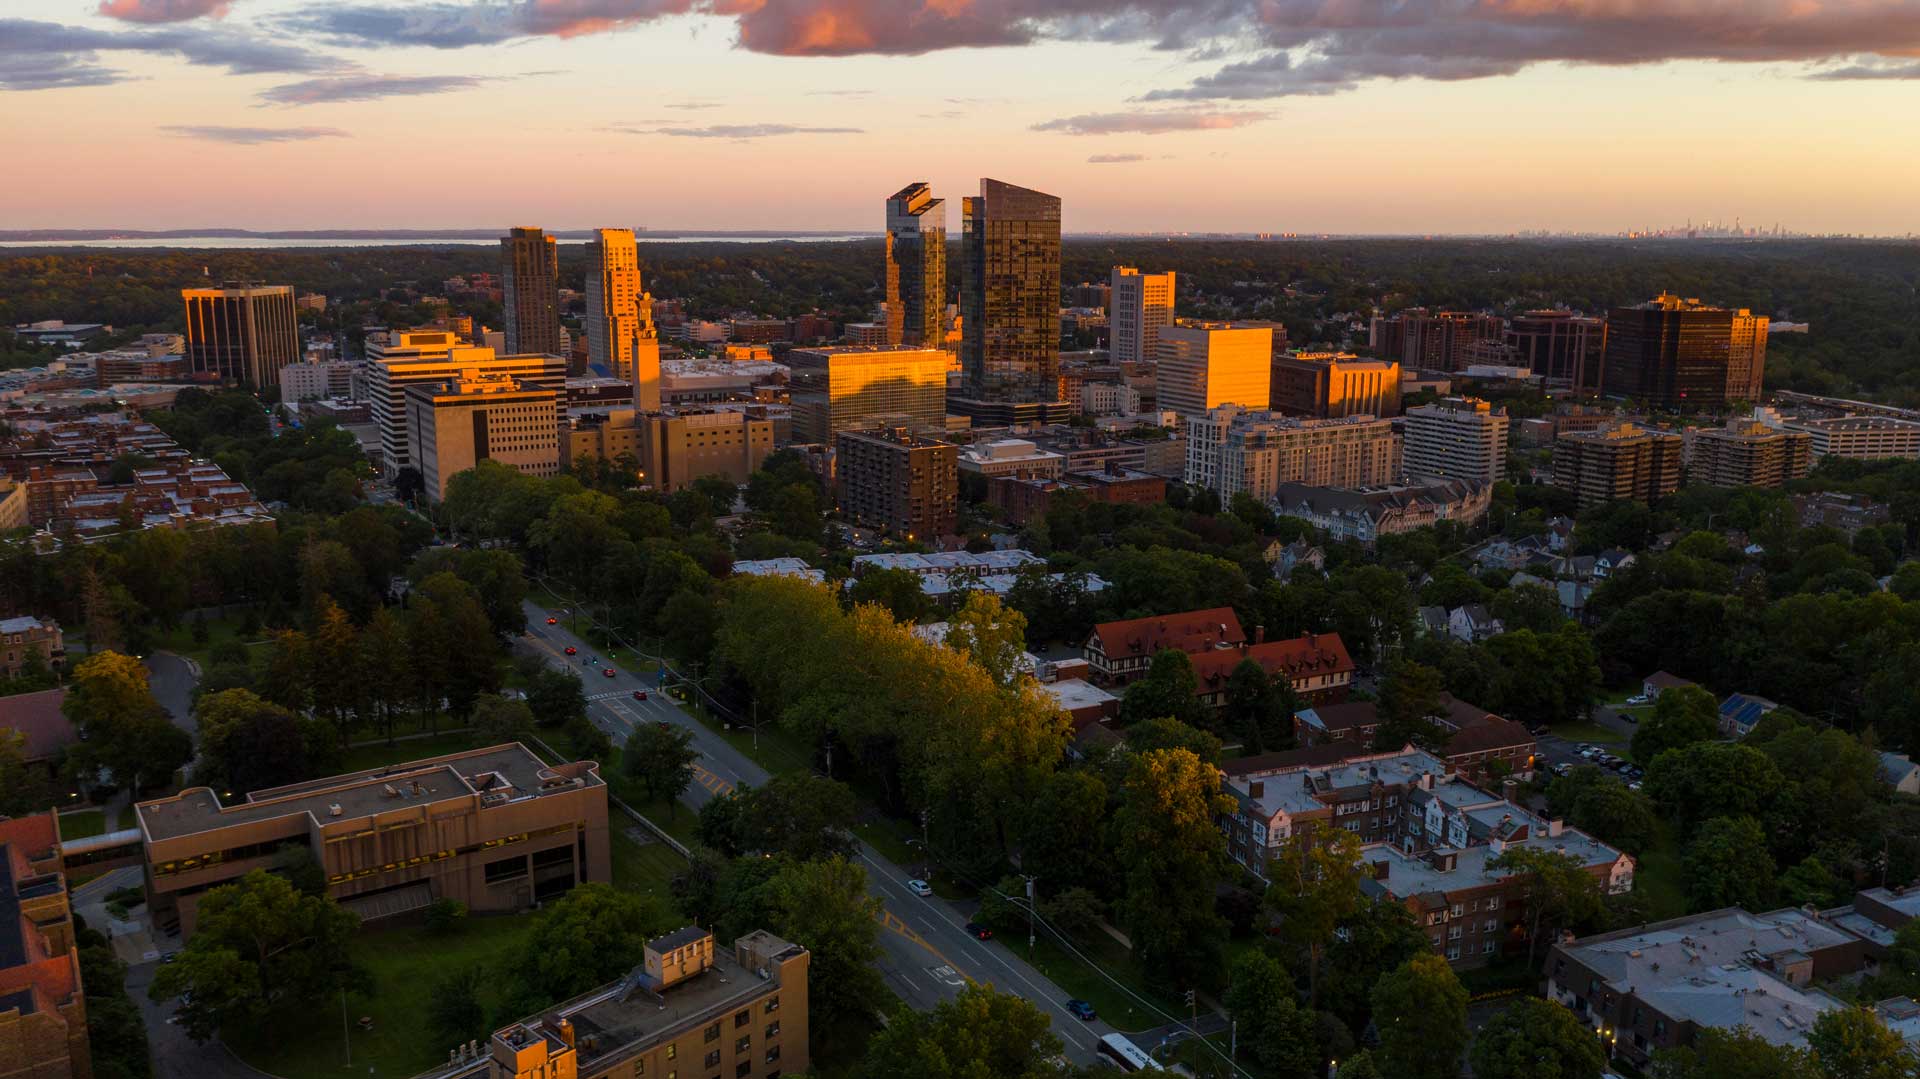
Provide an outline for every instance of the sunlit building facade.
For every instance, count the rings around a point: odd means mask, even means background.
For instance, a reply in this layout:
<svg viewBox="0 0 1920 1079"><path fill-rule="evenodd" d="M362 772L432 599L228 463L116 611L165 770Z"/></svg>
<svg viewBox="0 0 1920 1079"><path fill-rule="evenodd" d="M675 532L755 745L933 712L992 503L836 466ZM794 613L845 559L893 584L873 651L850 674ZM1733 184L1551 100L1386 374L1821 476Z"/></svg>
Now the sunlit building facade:
<svg viewBox="0 0 1920 1079"><path fill-rule="evenodd" d="M1156 388L1158 408L1173 410L1183 418L1200 415L1228 403L1258 410L1267 408L1271 389L1273 326L1269 323L1180 320L1159 330Z"/></svg>
<svg viewBox="0 0 1920 1079"><path fill-rule="evenodd" d="M900 424L916 429L942 427L945 422L947 354L938 349L839 347L791 350L784 359L790 369L796 439L825 445L842 431Z"/></svg>
<svg viewBox="0 0 1920 1079"><path fill-rule="evenodd" d="M217 288L182 289L186 323L186 352L192 372L258 388L278 386L280 369L302 359L293 287L282 285L230 284Z"/></svg>
<svg viewBox="0 0 1920 1079"><path fill-rule="evenodd" d="M933 198L928 183L915 182L886 200L886 338L884 344L899 347L938 348L944 340L946 296L946 236L944 200Z"/></svg>
<svg viewBox="0 0 1920 1079"><path fill-rule="evenodd" d="M1144 274L1132 267L1115 267L1112 271L1108 304L1111 339L1110 355L1112 362L1144 362L1157 360L1160 331L1173 320L1177 273Z"/></svg>
<svg viewBox="0 0 1920 1079"><path fill-rule="evenodd" d="M557 258L555 240L536 227L514 227L500 242L502 251L506 350L509 354L546 353L563 355L559 309Z"/></svg>
<svg viewBox="0 0 1920 1079"><path fill-rule="evenodd" d="M1051 402L1058 399L1061 275L1061 200L1057 197L988 178L981 180L981 195L963 199L960 309L962 332L961 353L965 398L983 402Z"/></svg>

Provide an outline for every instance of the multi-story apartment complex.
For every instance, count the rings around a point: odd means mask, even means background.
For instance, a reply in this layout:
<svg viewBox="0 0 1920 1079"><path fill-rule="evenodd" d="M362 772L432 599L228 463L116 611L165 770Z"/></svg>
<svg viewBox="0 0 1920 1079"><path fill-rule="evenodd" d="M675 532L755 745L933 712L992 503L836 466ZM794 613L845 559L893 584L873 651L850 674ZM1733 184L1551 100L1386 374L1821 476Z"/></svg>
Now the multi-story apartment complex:
<svg viewBox="0 0 1920 1079"><path fill-rule="evenodd" d="M62 868L58 822L53 811L0 820L0 1075L15 1079L92 1079L85 995L66 880Z"/></svg>
<svg viewBox="0 0 1920 1079"><path fill-rule="evenodd" d="M1247 636L1231 606L1101 623L1095 626L1083 646L1083 654L1095 679L1102 685L1125 686L1145 676L1155 655L1168 648L1192 655L1213 650L1237 650L1248 642Z"/></svg>
<svg viewBox="0 0 1920 1079"><path fill-rule="evenodd" d="M1319 352L1290 352L1272 358L1269 401L1272 408L1289 414L1317 418L1341 418L1357 415L1392 417L1401 413L1400 365L1397 361L1364 359L1349 353Z"/></svg>
<svg viewBox="0 0 1920 1079"><path fill-rule="evenodd" d="M1606 323L1603 319L1578 315L1568 310L1537 310L1516 316L1508 323L1504 343L1511 348L1514 362L1553 383L1563 383L1579 391L1596 392L1601 388L1606 341Z"/></svg>
<svg viewBox="0 0 1920 1079"><path fill-rule="evenodd" d="M1890 417L1857 415L1823 418L1804 416L1784 416L1772 408L1757 408L1753 414L1756 419L1773 427L1805 433L1811 437L1811 451L1814 457L1832 456L1864 460L1920 458L1920 423Z"/></svg>
<svg viewBox="0 0 1920 1079"><path fill-rule="evenodd" d="M1553 461L1554 485L1576 491L1582 508L1610 501L1629 500L1651 502L1674 492L1679 487L1684 439L1678 434L1626 423L1615 427L1565 433L1555 439Z"/></svg>
<svg viewBox="0 0 1920 1079"><path fill-rule="evenodd" d="M1230 403L1248 409L1267 409L1271 389L1273 327L1270 323L1178 320L1160 328L1156 382L1158 408L1174 411L1184 419Z"/></svg>
<svg viewBox="0 0 1920 1079"><path fill-rule="evenodd" d="M1332 540L1354 540L1371 550L1380 536L1404 533L1445 521L1473 524L1485 516L1490 507L1493 485L1458 479L1427 479L1350 489L1322 487L1296 483L1281 483L1270 501L1275 514L1300 519L1327 533Z"/></svg>
<svg viewBox="0 0 1920 1079"><path fill-rule="evenodd" d="M182 288L185 309L186 353L194 373L261 388L278 386L280 369L301 359L298 322L292 286L230 283L217 288Z"/></svg>
<svg viewBox="0 0 1920 1079"><path fill-rule="evenodd" d="M1112 270L1109 296L1110 354L1114 362L1146 362L1158 359L1160 331L1173 321L1177 273L1143 274L1134 267L1116 267Z"/></svg>
<svg viewBox="0 0 1920 1079"><path fill-rule="evenodd" d="M658 336L652 320L652 296L644 291L633 231L626 229L598 229L587 246L585 334L589 364L602 369L616 377L636 383L637 396L641 379L636 362L636 348L651 348L651 365L656 385L658 377Z"/></svg>
<svg viewBox="0 0 1920 1079"><path fill-rule="evenodd" d="M898 348L938 349L945 338L946 280L947 258L944 200L933 198L928 183L916 181L886 200L886 340L879 343Z"/></svg>
<svg viewBox="0 0 1920 1079"><path fill-rule="evenodd" d="M1166 480L1162 477L1109 462L1098 472L1063 473L1058 479L1003 476L991 478L987 490L987 503L1002 510L1010 524L1020 525L1045 516L1056 494L1071 493L1093 502L1144 505L1164 502Z"/></svg>
<svg viewBox="0 0 1920 1079"><path fill-rule="evenodd" d="M1708 306L1697 300L1664 293L1644 304L1612 309L1607 316L1605 359L1601 388L1606 395L1633 399L1666 408L1717 408L1737 400L1757 400L1763 375L1768 319L1744 309L1733 310Z"/></svg>
<svg viewBox="0 0 1920 1079"><path fill-rule="evenodd" d="M1404 467L1407 475L1437 478L1458 478L1490 485L1505 476L1510 420L1504 408L1495 409L1485 401L1472 398L1450 398L1431 404L1408 409L1404 421Z"/></svg>
<svg viewBox="0 0 1920 1079"><path fill-rule="evenodd" d="M63 636L59 624L51 619L42 619L29 616L20 616L0 619L0 678L18 677L30 654L38 654L40 663L48 669L56 669L64 665L65 653Z"/></svg>
<svg viewBox="0 0 1920 1079"><path fill-rule="evenodd" d="M1061 247L1061 199L992 179L981 179L981 195L963 198L960 307L962 335L961 354L965 402L1052 402L1058 400L1058 368Z"/></svg>
<svg viewBox="0 0 1920 1079"><path fill-rule="evenodd" d="M1396 482L1401 475L1401 445L1391 421L1363 415L1342 419L1304 420L1275 413L1223 406L1186 420L1187 460L1184 482L1217 490L1224 502L1241 491L1263 501L1273 498L1283 484L1297 483L1320 487L1363 487Z"/></svg>
<svg viewBox="0 0 1920 1079"><path fill-rule="evenodd" d="M1434 753L1443 759L1448 770L1477 783L1502 780L1509 775L1525 776L1534 768L1537 745L1534 735L1522 724L1486 711L1443 692L1440 696L1441 711L1428 719L1446 735L1446 744ZM1344 743L1357 746L1372 746L1381 723L1376 703L1368 700L1314 706L1297 712L1292 719L1296 738L1301 747Z"/></svg>
<svg viewBox="0 0 1920 1079"><path fill-rule="evenodd" d="M835 347L790 350L783 360L790 369L796 439L829 445L842 430L904 425L916 429L944 427L946 411L947 353L934 348L880 348Z"/></svg>
<svg viewBox="0 0 1920 1079"><path fill-rule="evenodd" d="M30 506L27 485L0 474L0 534L27 528L30 520L29 512Z"/></svg>
<svg viewBox="0 0 1920 1079"><path fill-rule="evenodd" d="M567 360L556 354L500 355L490 348L466 345L452 332L410 330L368 336L366 342L368 391L373 416L381 435L383 466L389 476L414 465L405 399L406 388L412 384L441 383L470 371L510 376L520 382L554 392L556 432L564 420Z"/></svg>
<svg viewBox="0 0 1920 1079"><path fill-rule="evenodd" d="M1812 436L1806 432L1770 427L1755 419L1734 419L1721 428L1688 428L1682 437L1688 482L1725 487L1781 487L1789 480L1805 476L1812 466Z"/></svg>
<svg viewBox="0 0 1920 1079"><path fill-rule="evenodd" d="M352 398L355 364L342 360L302 361L289 364L280 369L281 401L300 402L331 398Z"/></svg>
<svg viewBox="0 0 1920 1079"><path fill-rule="evenodd" d="M717 949L710 931L691 926L650 941L644 947L642 964L621 980L495 1031L485 1045L474 1043L451 1050L448 1063L418 1079L667 1079L720 1076L730 1079L770 1079L806 1073L809 1066L809 951L759 930L737 939L731 952Z"/></svg>
<svg viewBox="0 0 1920 1079"><path fill-rule="evenodd" d="M501 240L505 350L511 354L548 354L564 356L566 352L561 345L561 334L556 243L538 227L514 227Z"/></svg>
<svg viewBox="0 0 1920 1079"><path fill-rule="evenodd" d="M1457 371L1466 367L1468 350L1475 342L1500 339L1504 330L1498 316L1470 312L1450 311L1432 312L1424 308L1412 308L1390 316L1374 315L1369 326L1369 348L1382 357L1397 360L1406 369L1436 371Z"/></svg>
<svg viewBox="0 0 1920 1079"><path fill-rule="evenodd" d="M191 936L198 902L207 890L269 865L285 851L305 851L325 874L328 894L367 920L418 909L439 898L455 898L475 911L514 911L562 894L580 882L610 880L606 789L593 761L548 766L520 743L506 744L254 792L226 804L210 788L194 787L137 806L144 848L147 898L156 924Z"/></svg>
<svg viewBox="0 0 1920 1079"><path fill-rule="evenodd" d="M710 475L721 475L736 484L744 484L774 449L774 421L738 410L718 408L680 408L668 411L639 414L640 440L639 461L644 479L660 491L671 492L685 488L696 479Z"/></svg>
<svg viewBox="0 0 1920 1079"><path fill-rule="evenodd" d="M926 539L952 534L957 530L958 447L950 443L918 437L903 428L878 431L842 431L835 441L835 488L841 511L856 522L901 536Z"/></svg>
<svg viewBox="0 0 1920 1079"><path fill-rule="evenodd" d="M559 429L553 421L555 395L552 389L518 381L511 376L471 370L443 383L417 383L405 388L411 458L422 477L423 493L431 502L443 501L450 478L486 459L501 463L529 476L553 476L560 465Z"/></svg>

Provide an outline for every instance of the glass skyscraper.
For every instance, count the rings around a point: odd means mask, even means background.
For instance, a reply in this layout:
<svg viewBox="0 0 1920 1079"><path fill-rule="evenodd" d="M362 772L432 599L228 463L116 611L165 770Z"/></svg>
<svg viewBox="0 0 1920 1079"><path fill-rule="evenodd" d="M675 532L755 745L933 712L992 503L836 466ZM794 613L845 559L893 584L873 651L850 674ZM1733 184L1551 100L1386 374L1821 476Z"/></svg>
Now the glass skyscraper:
<svg viewBox="0 0 1920 1079"><path fill-rule="evenodd" d="M944 200L933 198L928 183L915 182L886 200L886 320L888 345L895 347L941 348L945 337L944 320L946 301L946 245Z"/></svg>
<svg viewBox="0 0 1920 1079"><path fill-rule="evenodd" d="M1059 398L1058 374L1061 280L1061 199L992 179L982 179L980 196L963 198L963 234L961 270L962 365L965 397L984 402L1053 402Z"/></svg>

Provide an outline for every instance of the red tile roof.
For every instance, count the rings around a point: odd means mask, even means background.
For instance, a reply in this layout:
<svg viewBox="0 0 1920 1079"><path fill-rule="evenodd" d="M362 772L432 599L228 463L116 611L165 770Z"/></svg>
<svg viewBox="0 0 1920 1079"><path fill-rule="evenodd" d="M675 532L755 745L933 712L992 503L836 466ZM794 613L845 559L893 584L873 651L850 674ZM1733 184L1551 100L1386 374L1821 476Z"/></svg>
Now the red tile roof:
<svg viewBox="0 0 1920 1079"><path fill-rule="evenodd" d="M1211 609L1102 623L1094 627L1088 643L1099 640L1099 651L1111 658L1149 656L1170 648L1189 653L1199 653L1213 648L1219 644L1240 645L1248 639L1232 607L1219 607Z"/></svg>
<svg viewBox="0 0 1920 1079"><path fill-rule="evenodd" d="M78 740L73 728L60 709L67 691L63 687L44 691L0 697L0 728L14 728L26 735L25 757L29 761L50 759L61 749Z"/></svg>
<svg viewBox="0 0 1920 1079"><path fill-rule="evenodd" d="M1355 667L1339 635L1335 633L1311 634L1290 640L1274 641L1234 648L1216 649L1194 655L1192 661L1201 693L1220 691L1234 668L1244 659L1254 659L1271 676L1285 674L1291 679L1320 675L1352 673Z"/></svg>

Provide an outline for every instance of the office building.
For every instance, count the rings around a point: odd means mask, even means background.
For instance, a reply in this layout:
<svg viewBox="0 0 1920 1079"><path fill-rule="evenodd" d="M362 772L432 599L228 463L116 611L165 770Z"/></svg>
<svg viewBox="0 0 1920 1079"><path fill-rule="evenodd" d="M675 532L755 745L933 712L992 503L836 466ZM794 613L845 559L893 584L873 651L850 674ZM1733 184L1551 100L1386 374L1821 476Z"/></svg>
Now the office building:
<svg viewBox="0 0 1920 1079"><path fill-rule="evenodd" d="M1241 492L1264 502L1273 498L1283 484L1296 483L1320 487L1360 487L1394 483L1401 475L1401 445L1390 421L1365 415L1333 420L1303 419L1228 405L1186 420L1187 462L1184 477L1187 484L1215 489L1224 504Z"/></svg>
<svg viewBox="0 0 1920 1079"><path fill-rule="evenodd" d="M585 332L588 364L629 382L636 381L635 346L638 341L651 340L653 349L652 363L657 384L658 352L657 334L652 319L652 297L643 290L633 231L627 229L597 229L587 247Z"/></svg>
<svg viewBox="0 0 1920 1079"><path fill-rule="evenodd" d="M1158 359L1160 331L1172 321L1175 304L1176 275L1173 271L1157 274L1143 274L1133 267L1114 267L1111 276L1109 318L1111 337L1110 355L1114 362L1148 362Z"/></svg>
<svg viewBox="0 0 1920 1079"><path fill-rule="evenodd" d="M293 287L283 285L227 284L217 288L188 288L181 291L185 307L186 351L193 373L260 388L278 386L280 369L302 359Z"/></svg>
<svg viewBox="0 0 1920 1079"><path fill-rule="evenodd" d="M959 448L950 443L918 437L902 429L869 432L844 430L835 438L835 490L841 512L859 524L909 538L929 539L954 533L957 528L958 467Z"/></svg>
<svg viewBox="0 0 1920 1079"><path fill-rule="evenodd" d="M1051 478L1060 476L1065 469L1066 459L1064 455L1042 448L1032 440L1010 438L977 443L963 450L959 455L958 466L960 470L990 479L998 477Z"/></svg>
<svg viewBox="0 0 1920 1079"><path fill-rule="evenodd" d="M1248 409L1267 409L1272 381L1273 327L1270 323L1179 320L1160 329L1156 381L1157 407L1177 412L1184 420L1229 403Z"/></svg>
<svg viewBox="0 0 1920 1079"><path fill-rule="evenodd" d="M1401 370L1398 361L1361 358L1349 353L1317 352L1292 352L1273 357L1271 368L1270 407L1289 414L1315 418L1341 418L1357 415L1392 417L1401 412Z"/></svg>
<svg viewBox="0 0 1920 1079"><path fill-rule="evenodd" d="M1578 315L1568 310L1537 310L1516 316L1510 321L1505 334L1505 343L1512 351L1514 363L1553 383L1563 383L1581 392L1598 392L1601 386L1606 340L1606 320Z"/></svg>
<svg viewBox="0 0 1920 1079"><path fill-rule="evenodd" d="M751 416L741 411L713 408L688 408L640 414L637 418L640 446L639 461L644 479L658 491L671 492L685 488L700 477L717 474L736 484L744 484L774 448L773 420Z"/></svg>
<svg viewBox="0 0 1920 1079"><path fill-rule="evenodd" d="M1469 347L1480 341L1500 341L1503 331L1501 321L1497 316L1457 311L1432 312L1424 308L1412 308L1390 316L1374 315L1369 326L1369 348L1380 357L1397 360L1405 369L1450 372L1465 368Z"/></svg>
<svg viewBox="0 0 1920 1079"><path fill-rule="evenodd" d="M1665 293L1646 303L1611 310L1607 317L1605 360L1601 391L1610 396L1626 398L1663 408L1717 408L1737 400L1757 400L1763 375L1767 318L1743 309L1734 310L1707 306L1698 300Z"/></svg>
<svg viewBox="0 0 1920 1079"><path fill-rule="evenodd" d="M1807 433L1811 438L1811 450L1815 458L1830 455L1843 458L1868 460L1920 458L1920 423L1885 416L1853 415L1825 418L1805 416L1783 416L1772 408L1755 409L1754 417L1772 427Z"/></svg>
<svg viewBox="0 0 1920 1079"><path fill-rule="evenodd" d="M467 371L510 376L520 383L554 391L555 431L564 423L567 363L563 357L554 354L500 355L490 348L465 345L452 332L411 330L369 335L366 340L366 375L373 418L380 431L382 464L388 476L394 476L403 468L414 466L404 393L410 384L442 383Z"/></svg>
<svg viewBox="0 0 1920 1079"><path fill-rule="evenodd" d="M473 1043L451 1049L447 1065L428 1074L433 1079L703 1079L769 1079L806 1073L809 1066L809 951L762 930L738 938L731 951L717 949L710 931L690 926L646 943L642 963L623 979L496 1030L485 1045Z"/></svg>
<svg viewBox="0 0 1920 1079"><path fill-rule="evenodd" d="M64 666L65 651L62 631L57 621L27 616L0 618L0 678L13 678L18 676L29 661L30 654L37 654L41 665L50 671ZM24 520L24 500L21 514Z"/></svg>
<svg viewBox="0 0 1920 1079"><path fill-rule="evenodd" d="M947 354L942 350L922 348L874 349L834 347L790 350L783 359L791 372L791 388L798 440L829 445L841 431L901 424L915 429L944 427L946 412Z"/></svg>
<svg viewBox="0 0 1920 1079"><path fill-rule="evenodd" d="M0 820L0 1076L16 1079L92 1079L86 1003L66 879L63 870L58 821L53 811Z"/></svg>
<svg viewBox="0 0 1920 1079"><path fill-rule="evenodd" d="M964 198L960 299L963 396L967 402L1045 403L1058 401L1058 354L1060 335L1061 199L992 179L981 180L981 195Z"/></svg>
<svg viewBox="0 0 1920 1079"><path fill-rule="evenodd" d="M1577 492L1581 509L1611 501L1631 500L1651 502L1674 492L1679 486L1683 445L1682 435L1623 423L1615 427L1561 434L1554 443L1553 468L1555 485Z"/></svg>
<svg viewBox="0 0 1920 1079"><path fill-rule="evenodd" d="M1683 435L1688 483L1725 487L1783 487L1786 481L1806 476L1812 465L1812 436L1804 432L1771 427L1752 419L1733 419L1721 428L1688 428Z"/></svg>
<svg viewBox="0 0 1920 1079"><path fill-rule="evenodd" d="M886 200L886 339L883 343L892 347L939 348L945 337L944 318L946 303L946 234L944 200L933 198L928 183L916 181Z"/></svg>
<svg viewBox="0 0 1920 1079"><path fill-rule="evenodd" d="M302 402L330 398L352 398L355 365L349 361L329 360L325 361L302 361L286 365L280 370L281 400L285 402Z"/></svg>
<svg viewBox="0 0 1920 1079"><path fill-rule="evenodd" d="M138 805L149 907L156 925L191 936L198 904L210 888L236 880L252 869L269 867L283 851L301 850L317 862L327 883L327 894L367 921L418 909L441 897L458 900L475 912L517 911L563 894L578 882L611 880L606 791L595 762L548 765L517 742L262 790L225 802L207 787L194 787Z"/></svg>
<svg viewBox="0 0 1920 1079"><path fill-rule="evenodd" d="M406 409L411 448L410 457L421 474L424 496L435 503L444 499L449 479L486 459L507 465L526 475L553 476L560 466L559 429L553 418L556 397L553 389L519 381L511 376L474 369L442 383L417 383L406 387Z"/></svg>
<svg viewBox="0 0 1920 1079"><path fill-rule="evenodd" d="M511 354L549 354L565 356L567 351L562 347L556 245L554 240L537 227L514 227L500 241L503 269L503 299L506 351Z"/></svg>
<svg viewBox="0 0 1920 1079"><path fill-rule="evenodd" d="M1404 465L1407 475L1440 478L1460 478L1491 485L1505 475L1510 420L1504 409L1495 409L1485 401L1472 398L1448 398L1433 404L1408 409L1404 421Z"/></svg>

